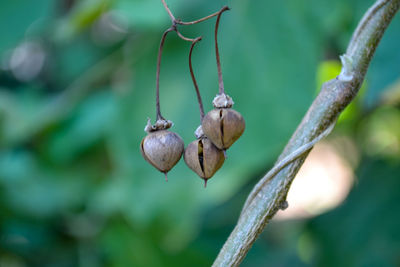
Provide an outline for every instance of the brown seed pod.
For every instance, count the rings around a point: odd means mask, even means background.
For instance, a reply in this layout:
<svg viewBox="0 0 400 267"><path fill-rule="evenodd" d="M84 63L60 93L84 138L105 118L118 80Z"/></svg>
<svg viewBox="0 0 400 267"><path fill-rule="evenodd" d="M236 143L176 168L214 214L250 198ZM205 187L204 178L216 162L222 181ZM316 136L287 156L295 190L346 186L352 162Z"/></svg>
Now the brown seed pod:
<svg viewBox="0 0 400 267"><path fill-rule="evenodd" d="M178 134L165 130L158 130L149 133L146 137L144 137L141 143L141 152L143 157L147 161L161 172L165 174L173 168L180 159L183 153L184 149L184 142Z"/></svg>
<svg viewBox="0 0 400 267"><path fill-rule="evenodd" d="M220 149L225 150L229 148L243 133L245 128L245 121L240 113L230 108L216 108L207 113L202 122L202 126L204 133L214 144L214 145Z"/></svg>
<svg viewBox="0 0 400 267"><path fill-rule="evenodd" d="M204 179L206 185L207 180L213 176L216 172L223 164L225 159L223 151L219 150L208 138L204 137L190 143L187 147L184 154L184 159L189 168L196 172L200 177Z"/></svg>

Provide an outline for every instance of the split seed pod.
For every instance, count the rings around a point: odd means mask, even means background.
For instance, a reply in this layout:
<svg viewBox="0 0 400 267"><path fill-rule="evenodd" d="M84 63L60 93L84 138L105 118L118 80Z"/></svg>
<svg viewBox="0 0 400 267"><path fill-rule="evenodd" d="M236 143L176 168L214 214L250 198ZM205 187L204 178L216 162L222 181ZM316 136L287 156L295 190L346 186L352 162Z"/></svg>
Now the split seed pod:
<svg viewBox="0 0 400 267"><path fill-rule="evenodd" d="M232 99L228 96L224 94L220 94L214 99L213 104L215 108L206 114L202 122L202 126L204 133L214 144L217 148L224 150L228 149L243 133L245 128L245 123L244 119L240 113L231 108L233 104Z"/></svg>
<svg viewBox="0 0 400 267"><path fill-rule="evenodd" d="M184 142L178 134L171 132L167 130L172 124L172 122L164 120L158 120L156 124L152 126L149 121L145 129L149 134L141 140L141 152L144 159L161 172L165 173L166 181L167 179L167 172L171 170L176 164L180 159L183 153L184 149Z"/></svg>
<svg viewBox="0 0 400 267"><path fill-rule="evenodd" d="M184 159L189 168L198 174L205 182L206 187L207 180L213 176L223 164L225 159L224 153L216 147L214 145L208 138L204 136L190 143L187 147L184 154Z"/></svg>

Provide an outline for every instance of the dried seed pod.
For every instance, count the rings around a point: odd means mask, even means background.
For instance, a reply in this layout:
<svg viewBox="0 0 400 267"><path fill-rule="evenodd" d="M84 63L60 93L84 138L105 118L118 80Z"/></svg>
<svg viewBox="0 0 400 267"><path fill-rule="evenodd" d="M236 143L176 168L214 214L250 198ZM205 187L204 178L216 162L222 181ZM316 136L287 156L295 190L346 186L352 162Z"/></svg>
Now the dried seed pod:
<svg viewBox="0 0 400 267"><path fill-rule="evenodd" d="M216 172L223 164L225 159L223 151L219 150L208 138L203 137L190 143L185 150L184 157L185 162L188 166L191 169L204 179L206 185L207 180L213 176Z"/></svg>
<svg viewBox="0 0 400 267"><path fill-rule="evenodd" d="M147 161L157 169L165 174L173 168L180 159L183 153L184 149L184 143L180 136L177 134L166 130L161 127L160 126L161 130L154 126L148 124L145 129L148 131L148 135L144 137L141 143L141 152L143 157ZM166 126L167 129L173 124L171 123Z"/></svg>
<svg viewBox="0 0 400 267"><path fill-rule="evenodd" d="M231 108L234 103L231 97L225 94L225 90L224 85L220 60L217 36L221 16L223 12L220 12L217 17L214 34L215 44L215 51L218 74L219 94L214 98L213 103L215 109L209 112L202 120L202 127L205 135L213 142L216 147L225 151L227 149L241 136L245 128L245 123L241 114Z"/></svg>
<svg viewBox="0 0 400 267"><path fill-rule="evenodd" d="M202 126L204 133L214 144L214 145L220 149L226 150L243 134L245 127L245 121L240 113L230 108L216 108L207 113L202 122Z"/></svg>

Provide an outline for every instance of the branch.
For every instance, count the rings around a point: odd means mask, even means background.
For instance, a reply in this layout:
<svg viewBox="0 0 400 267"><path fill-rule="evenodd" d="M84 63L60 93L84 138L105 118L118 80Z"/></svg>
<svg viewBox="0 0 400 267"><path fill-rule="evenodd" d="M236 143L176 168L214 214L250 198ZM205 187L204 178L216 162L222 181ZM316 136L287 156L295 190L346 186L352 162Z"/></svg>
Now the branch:
<svg viewBox="0 0 400 267"><path fill-rule="evenodd" d="M197 20L193 21L185 22L175 18L175 17L173 14L165 1L166 0L161 0L163 5L167 12L170 18L173 25L175 24L184 25L191 25L199 23L207 20L220 14L221 12L222 11L218 11L212 14ZM226 6L225 6L221 9L230 9Z"/></svg>
<svg viewBox="0 0 400 267"><path fill-rule="evenodd" d="M273 169L280 169L272 175L269 173L261 179L250 194L243 209L237 224L214 262L213 266L238 266L244 258L254 242L264 229L266 225L279 209L285 206L287 193L293 180L312 147L313 143L327 133L328 129L333 127L338 117L343 110L356 96L363 81L373 55L386 29L400 6L400 0L378 0L366 13L360 22L349 44L345 55L341 57L343 67L342 71L338 77L323 84L321 91L310 107L303 119L278 159L277 163ZM307 144L312 144L307 150ZM303 146L303 152L299 152Z"/></svg>
<svg viewBox="0 0 400 267"><path fill-rule="evenodd" d="M161 114L160 104L159 91L160 71L161 67L161 63L162 53L166 37L167 37L168 33L174 30L173 27L170 27L163 33L160 44L158 52L156 74L156 120L165 120Z"/></svg>
<svg viewBox="0 0 400 267"><path fill-rule="evenodd" d="M197 42L198 37L196 38L188 38L181 34L177 27L177 25L191 25L199 23L207 20L216 16L220 16L220 14L227 10L229 10L229 7L227 6L222 7L221 10L200 19L194 21L186 22L176 19L172 12L168 6L165 0L161 0L163 5L169 16L171 20L171 29L177 33L178 37L185 41L192 42Z"/></svg>
<svg viewBox="0 0 400 267"><path fill-rule="evenodd" d="M200 116L200 121L201 123L204 117L204 108L197 81L194 74L192 63L192 55L193 49L197 42L201 41L203 39L200 37L198 37L195 42L193 42L190 48L189 55L189 68L191 76L195 89L199 106Z"/></svg>

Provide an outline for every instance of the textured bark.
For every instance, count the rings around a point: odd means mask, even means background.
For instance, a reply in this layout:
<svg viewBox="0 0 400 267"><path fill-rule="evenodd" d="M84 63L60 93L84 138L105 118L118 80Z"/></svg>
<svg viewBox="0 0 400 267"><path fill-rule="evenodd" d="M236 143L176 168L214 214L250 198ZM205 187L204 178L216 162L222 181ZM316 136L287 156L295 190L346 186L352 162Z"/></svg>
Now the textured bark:
<svg viewBox="0 0 400 267"><path fill-rule="evenodd" d="M378 0L365 14L354 33L346 52L341 58L343 66L341 74L336 78L323 84L321 91L310 107L306 114L278 159L277 163L291 155L299 148L313 141L334 124L342 111L354 98L358 92L363 81L372 57L386 29L399 8L400 0ZM252 245L270 220L280 208L284 206L289 188L298 171L308 155L309 150L296 157L273 177L263 177L250 194L236 226L230 235L212 266L238 266L244 258Z"/></svg>

